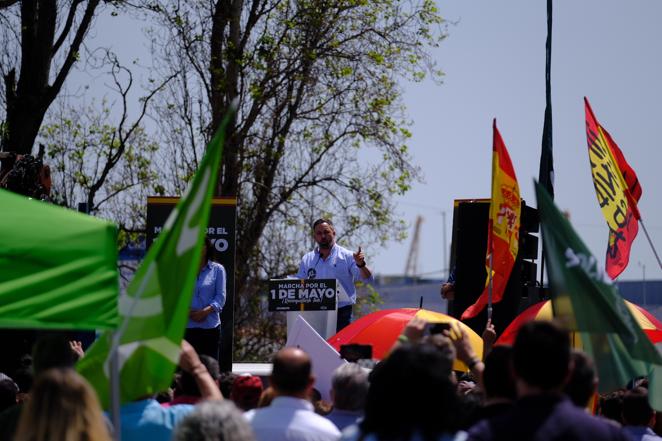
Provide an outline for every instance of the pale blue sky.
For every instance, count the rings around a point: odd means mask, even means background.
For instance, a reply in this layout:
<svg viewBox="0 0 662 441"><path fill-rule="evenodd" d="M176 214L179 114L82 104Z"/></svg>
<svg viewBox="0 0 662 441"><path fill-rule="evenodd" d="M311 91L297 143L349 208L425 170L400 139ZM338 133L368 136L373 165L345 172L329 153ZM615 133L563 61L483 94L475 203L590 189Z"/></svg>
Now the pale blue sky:
<svg viewBox="0 0 662 441"><path fill-rule="evenodd" d="M531 205L535 205L532 180L538 173L545 98L544 82L546 23L546 0L437 0L441 13L450 22L449 37L432 54L446 74L443 86L436 86L429 82L405 85L405 99L413 125L413 137L410 144L415 163L421 167L425 182L416 184L406 196L399 199L399 210L411 226L419 213L425 218L421 233L419 264L421 272L440 278L443 263L442 211L446 211L448 242L450 247L453 199L489 197L492 135L491 121L495 117L514 164L523 196ZM583 95L588 97L600 122L612 135L637 173L643 188L640 210L654 241L662 245L662 210L659 205L662 180L661 126L662 114L662 66L659 59L662 54L662 1L567 0L554 3L552 74L554 146L557 205L571 213L571 221L593 253L603 264L608 231L598 206L591 181L584 128ZM102 15L97 22L92 41L112 45L125 61L139 56L141 63L148 63L140 22ZM372 268L378 274L401 274L404 270L409 242L391 243L385 250L366 243L362 244ZM641 229L632 250L631 262L621 279L642 279L642 265L646 265L646 279L661 279L662 275ZM72 77L69 86L90 81L79 72Z"/></svg>
<svg viewBox="0 0 662 441"><path fill-rule="evenodd" d="M400 208L411 225L418 214L423 216L419 256L420 272L431 273L443 268L442 211L446 211L448 238L450 244L453 198L489 197L492 135L491 123L494 116L512 158L524 200L535 206L532 180L538 173L545 100L544 70L545 66L546 0L492 1L449 0L437 2L445 19L458 24L449 27L449 38L433 53L446 75L444 85L437 87L430 83L406 85L405 100L414 123L411 150L425 177L425 183L415 185L412 191L400 200ZM591 180L584 127L583 96L587 96L599 121L612 135L637 173L643 188L643 196L639 206L644 220L655 243L662 244L662 212L660 205L662 174L661 132L662 66L660 62L662 51L662 1L554 1L552 72L552 91L556 201L560 208L570 212L572 223L597 258L603 265L608 230L597 203ZM661 278L661 272L641 229L633 247L630 264L620 279L642 279L642 265L646 265L646 279ZM376 272L390 274L403 272L410 243L404 242L378 252L371 260Z"/></svg>

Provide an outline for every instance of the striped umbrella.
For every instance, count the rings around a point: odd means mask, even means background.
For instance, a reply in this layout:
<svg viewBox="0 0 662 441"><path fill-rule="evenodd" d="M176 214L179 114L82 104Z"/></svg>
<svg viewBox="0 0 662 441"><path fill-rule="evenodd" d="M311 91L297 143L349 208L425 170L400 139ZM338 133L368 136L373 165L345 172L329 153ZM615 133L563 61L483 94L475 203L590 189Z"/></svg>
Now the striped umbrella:
<svg viewBox="0 0 662 441"><path fill-rule="evenodd" d="M503 344L512 345L521 326L525 323L532 320L551 320L553 317L553 313L551 301L547 300L533 305L525 310L515 318L499 337L495 344L498 345ZM626 305L639 325L654 344L662 341L662 323L647 311L639 306L625 300ZM579 339L575 339L573 334L573 347L581 347Z"/></svg>
<svg viewBox="0 0 662 441"><path fill-rule="evenodd" d="M327 340L329 344L339 351L341 345L350 344L357 344L372 345L374 359L382 359L389 351L409 321L414 317L419 317L430 323L448 323L453 327L458 326L466 333L477 356L482 359L483 345L482 338L466 325L453 317L441 313L423 309L407 308L389 309L375 312L362 317L343 329L338 333ZM468 371L467 366L456 359L453 368L459 371Z"/></svg>

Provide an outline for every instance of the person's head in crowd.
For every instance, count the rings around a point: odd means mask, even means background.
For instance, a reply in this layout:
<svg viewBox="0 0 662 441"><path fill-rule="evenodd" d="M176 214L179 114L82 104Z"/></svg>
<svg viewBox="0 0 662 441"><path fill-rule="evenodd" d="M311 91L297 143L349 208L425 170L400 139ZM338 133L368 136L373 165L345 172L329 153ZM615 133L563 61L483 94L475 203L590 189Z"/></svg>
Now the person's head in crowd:
<svg viewBox="0 0 662 441"><path fill-rule="evenodd" d="M19 388L13 380L13 379L2 373L0 373L0 412L1 412L17 403L17 396L19 392Z"/></svg>
<svg viewBox="0 0 662 441"><path fill-rule="evenodd" d="M154 397L154 399L158 402L162 404L166 403L170 403L173 400L174 396L174 389L170 387L168 389L158 392Z"/></svg>
<svg viewBox="0 0 662 441"><path fill-rule="evenodd" d="M200 266L204 266L208 261L216 261L216 252L214 244L209 236L205 235L202 250Z"/></svg>
<svg viewBox="0 0 662 441"><path fill-rule="evenodd" d="M373 433L377 439L411 439L416 432L424 439L436 439L440 434L454 432L458 423L456 412L458 408L458 398L455 391L455 386L450 379L447 371L448 361L438 348L428 343L400 345L384 360L375 367L370 375L370 384L365 407L365 416L360 425L361 431L365 434Z"/></svg>
<svg viewBox="0 0 662 441"><path fill-rule="evenodd" d="M231 396L231 392L234 381L238 375L230 371L225 372L220 372L219 376L217 380L217 383L222 394L225 398L229 398Z"/></svg>
<svg viewBox="0 0 662 441"><path fill-rule="evenodd" d="M33 359L31 354L24 354L20 357L19 362L19 367L32 368L33 364Z"/></svg>
<svg viewBox="0 0 662 441"><path fill-rule="evenodd" d="M307 399L309 395L310 389L314 383L314 377L312 374L311 360L307 353L302 350L297 348L288 347L278 351L274 357L272 365L272 372L270 378L270 383L274 390L277 396L290 396L300 398Z"/></svg>
<svg viewBox="0 0 662 441"><path fill-rule="evenodd" d="M573 368L569 379L564 388L564 392L576 406L583 408L587 407L590 401L597 389L598 379L594 364L590 357L583 352L578 350L573 350L571 354L571 359L573 363Z"/></svg>
<svg viewBox="0 0 662 441"><path fill-rule="evenodd" d="M33 386L34 376L33 369L30 365L25 367L20 367L12 374L12 378L18 387L17 401L20 402L26 401Z"/></svg>
<svg viewBox="0 0 662 441"><path fill-rule="evenodd" d="M94 391L86 381L72 369L55 368L44 371L36 378L31 397L22 412L15 437L15 441L81 440L89 440L110 441L110 437L104 420L99 402Z"/></svg>
<svg viewBox="0 0 662 441"><path fill-rule="evenodd" d="M637 387L624 393L622 404L622 412L623 424L627 426L640 426L653 427L655 424L655 412L651 407L648 400L648 390L642 387Z"/></svg>
<svg viewBox="0 0 662 441"><path fill-rule="evenodd" d="M622 416L623 397L626 391L621 389L607 394L600 397L599 402L599 413L604 417L622 424L623 423Z"/></svg>
<svg viewBox="0 0 662 441"><path fill-rule="evenodd" d="M244 411L247 411L256 408L264 388L260 377L251 375L249 374L236 377L232 387L230 398L238 407Z"/></svg>
<svg viewBox="0 0 662 441"><path fill-rule="evenodd" d="M176 379L176 387L174 393L175 397L181 396L200 397L201 393L197 384L196 380L192 374L182 369ZM204 355L199 355L200 360L216 383L218 384L219 368L218 362L211 357Z"/></svg>
<svg viewBox="0 0 662 441"><path fill-rule="evenodd" d="M176 384L173 393L173 398L182 397L200 397L200 391L194 377L189 373L183 370L176 376Z"/></svg>
<svg viewBox="0 0 662 441"><path fill-rule="evenodd" d="M261 408L270 406L272 402L276 395L275 391L274 390L270 385L269 387L265 388L260 397L257 406L257 408Z"/></svg>
<svg viewBox="0 0 662 441"><path fill-rule="evenodd" d="M209 401L197 405L194 411L182 419L176 427L173 436L172 441L254 441L254 435L249 424L231 401Z"/></svg>
<svg viewBox="0 0 662 441"><path fill-rule="evenodd" d="M525 324L520 328L513 347L513 367L519 396L552 392L561 392L564 385L568 378L571 363L570 354L570 342L568 333L553 321L532 321Z"/></svg>
<svg viewBox="0 0 662 441"><path fill-rule="evenodd" d="M208 355L204 354L199 354L200 360L206 368L213 380L218 383L220 376L220 367L218 361L212 357Z"/></svg>
<svg viewBox="0 0 662 441"><path fill-rule="evenodd" d="M467 429L477 422L479 418L480 411L484 406L485 402L483 393L479 388L475 387L466 391L463 393L458 392L459 407L457 413L459 414L458 427L463 430Z"/></svg>
<svg viewBox="0 0 662 441"><path fill-rule="evenodd" d="M365 402L368 391L369 385L368 375L367 371L355 363L348 363L340 366L332 374L330 395L335 409L351 411L363 411L365 406Z"/></svg>
<svg viewBox="0 0 662 441"><path fill-rule="evenodd" d="M512 374L512 360L513 350L511 346L504 345L494 347L487 356L485 360L485 368L483 374L483 386L486 398L489 400L503 400L514 401L517 396L515 381Z"/></svg>
<svg viewBox="0 0 662 441"><path fill-rule="evenodd" d="M59 333L45 334L37 340L33 348L33 367L35 376L38 376L41 372L51 368L66 368L73 367L78 360L78 354L72 350L71 344L64 334Z"/></svg>
<svg viewBox="0 0 662 441"><path fill-rule="evenodd" d="M431 344L437 348L446 361L446 365L442 368L449 373L450 378L454 378L453 373L453 364L456 357L456 353L455 348L451 340L443 334L437 333L439 334L432 334L424 337L423 341Z"/></svg>

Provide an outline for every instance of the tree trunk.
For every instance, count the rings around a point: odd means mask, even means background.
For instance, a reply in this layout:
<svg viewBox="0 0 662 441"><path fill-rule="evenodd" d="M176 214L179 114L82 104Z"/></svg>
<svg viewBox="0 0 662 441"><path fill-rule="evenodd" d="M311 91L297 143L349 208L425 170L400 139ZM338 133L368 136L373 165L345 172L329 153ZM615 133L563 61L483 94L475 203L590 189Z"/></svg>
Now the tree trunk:
<svg viewBox="0 0 662 441"><path fill-rule="evenodd" d="M5 82L7 93L7 114L6 129L3 140L3 150L10 150L20 154L30 154L48 105L44 106L44 97L47 91L52 56L51 49L53 45L55 34L55 26L57 15L57 6L55 0L24 0L21 4L21 65L19 79L16 87L12 87L10 78L5 77Z"/></svg>
<svg viewBox="0 0 662 441"><path fill-rule="evenodd" d="M86 4L86 8L67 51L62 66L55 74L53 84L49 84L53 57L67 39L78 7L83 1L73 0L67 10L66 21L56 42L55 33L58 20L58 6L56 0L22 0L21 5L21 59L18 83L15 82L15 69L10 70L4 78L6 94L6 126L2 136L1 144L2 150L25 154L31 153L34 142L37 136L47 110L58 94L72 66L79 57L79 48L88 29L100 0L89 0Z"/></svg>
<svg viewBox="0 0 662 441"><path fill-rule="evenodd" d="M213 20L211 38L211 58L210 63L211 83L210 100L212 112L211 133L216 130L232 104L238 96L238 87L241 70L239 63L241 56L240 40L241 34L241 13L243 6L243 0L220 0L216 4ZM217 187L217 194L225 196L238 196L238 184L240 169L238 152L239 148L239 141L236 134L237 116L235 113L229 124L223 152L219 185Z"/></svg>

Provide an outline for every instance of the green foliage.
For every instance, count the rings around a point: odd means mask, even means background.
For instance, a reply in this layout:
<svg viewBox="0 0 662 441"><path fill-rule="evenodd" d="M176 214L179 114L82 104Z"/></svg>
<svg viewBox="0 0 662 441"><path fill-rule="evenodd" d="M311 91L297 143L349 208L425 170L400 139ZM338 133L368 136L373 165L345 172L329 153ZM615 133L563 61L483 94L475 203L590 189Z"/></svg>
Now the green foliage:
<svg viewBox="0 0 662 441"><path fill-rule="evenodd" d="M152 165L151 160L159 146L150 140L143 128L138 127L127 138L123 138L113 120L112 112L105 101L98 103L94 101L82 108L62 107L60 111L50 116L46 124L41 127L40 138L46 148L47 163L51 165L54 199L58 204L75 208L79 202L88 202L91 213L111 219L122 225L141 225L143 211L140 207L144 204L146 193L152 184L156 183L157 174ZM163 188L155 185L154 189L157 194L163 193Z"/></svg>
<svg viewBox="0 0 662 441"><path fill-rule="evenodd" d="M357 302L352 309L353 309L354 320L355 320L365 315L378 311L384 302L380 295L372 285L361 283L363 282L357 282Z"/></svg>

